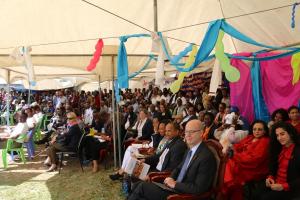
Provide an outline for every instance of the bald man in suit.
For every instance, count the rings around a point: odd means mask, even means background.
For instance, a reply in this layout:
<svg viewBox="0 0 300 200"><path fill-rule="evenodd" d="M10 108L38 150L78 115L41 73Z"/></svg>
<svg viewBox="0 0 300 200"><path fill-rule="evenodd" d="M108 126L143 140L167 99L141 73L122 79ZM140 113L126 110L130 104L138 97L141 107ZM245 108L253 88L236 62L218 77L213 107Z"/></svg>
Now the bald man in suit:
<svg viewBox="0 0 300 200"><path fill-rule="evenodd" d="M185 130L185 139L187 144L189 148L186 153L182 162L178 167L173 170L171 176L166 178L164 181L164 184L157 184L153 183L145 182L140 183L129 197L128 200L165 200L170 195L176 193L201 194L206 192L210 190L212 186L213 181L216 174L216 170L217 166L215 158L213 154L202 140L202 136L204 128L200 121L196 120L192 120L187 123Z"/></svg>

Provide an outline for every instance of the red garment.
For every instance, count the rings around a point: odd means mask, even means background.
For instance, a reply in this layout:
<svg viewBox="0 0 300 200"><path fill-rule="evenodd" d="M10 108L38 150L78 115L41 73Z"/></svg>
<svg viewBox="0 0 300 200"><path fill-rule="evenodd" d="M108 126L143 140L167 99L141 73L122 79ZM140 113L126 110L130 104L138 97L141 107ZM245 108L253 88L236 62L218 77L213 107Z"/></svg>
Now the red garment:
<svg viewBox="0 0 300 200"><path fill-rule="evenodd" d="M295 129L296 129L298 134L300 134L300 121L295 125L290 122L292 121L287 121L292 125L293 125Z"/></svg>
<svg viewBox="0 0 300 200"><path fill-rule="evenodd" d="M259 180L265 177L268 173L268 165L269 159L268 161L269 137L263 137L254 142L251 141L254 139L254 135L249 135L239 143L234 145L234 157L227 162L224 177L224 184L243 184L248 181L253 180Z"/></svg>
<svg viewBox="0 0 300 200"><path fill-rule="evenodd" d="M291 159L292 153L294 149L295 145L293 144L288 147L283 147L280 154L279 153L278 162L279 164L275 182L281 184L283 187L285 191L287 191L289 190L289 186L287 182L287 173L289 161Z"/></svg>
<svg viewBox="0 0 300 200"><path fill-rule="evenodd" d="M234 154L232 158L227 162L225 170L224 179L224 185L222 191L225 196L230 196L234 200L242 200L242 195L239 195L240 189L244 183L249 181L256 180L260 180L266 177L269 171L268 167L269 161L268 157L269 143L269 137L262 137L253 143L254 135L249 135L241 141L233 146L234 150Z"/></svg>
<svg viewBox="0 0 300 200"><path fill-rule="evenodd" d="M100 107L100 96L98 95L96 95L94 100L95 106L98 110Z"/></svg>
<svg viewBox="0 0 300 200"><path fill-rule="evenodd" d="M298 124L294 126L298 133L299 135L300 133L300 121Z"/></svg>

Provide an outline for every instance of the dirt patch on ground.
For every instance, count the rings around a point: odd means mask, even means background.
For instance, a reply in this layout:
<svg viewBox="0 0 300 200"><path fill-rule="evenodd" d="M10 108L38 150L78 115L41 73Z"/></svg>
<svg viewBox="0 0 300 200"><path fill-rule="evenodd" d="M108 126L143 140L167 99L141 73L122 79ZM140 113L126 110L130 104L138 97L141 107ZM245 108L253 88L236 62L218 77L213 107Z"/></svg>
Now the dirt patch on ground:
<svg viewBox="0 0 300 200"><path fill-rule="evenodd" d="M63 167L60 174L57 172L48 173L44 171L48 168L43 167L43 159L46 157L40 156L35 158L35 159L24 164L18 161L16 162L10 163L8 169L4 171L2 163L0 160L0 200L59 200L118 200L125 199L121 192L121 183L118 181L114 182L109 179L108 174L112 173L112 169L106 170L101 165L99 172L93 174L91 166L84 167L84 173L82 173L78 160L75 158L67 158L68 162Z"/></svg>

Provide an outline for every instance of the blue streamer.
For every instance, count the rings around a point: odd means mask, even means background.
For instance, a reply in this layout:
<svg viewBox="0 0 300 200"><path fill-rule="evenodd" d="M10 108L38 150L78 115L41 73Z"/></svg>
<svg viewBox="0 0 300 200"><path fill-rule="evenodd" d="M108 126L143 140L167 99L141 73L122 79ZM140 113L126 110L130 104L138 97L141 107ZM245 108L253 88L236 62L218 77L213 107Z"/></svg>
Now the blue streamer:
<svg viewBox="0 0 300 200"><path fill-rule="evenodd" d="M191 71L196 67L202 62L207 60L216 43L219 31L221 29L228 34L237 39L250 44L270 49L283 50L288 50L290 51L277 55L262 58L237 56L225 54L231 58L234 58L255 61L260 60L260 61L264 60L268 60L275 59L296 53L300 52L300 48L284 48L267 45L259 43L245 35L240 32L230 25L223 19L221 21L220 19L211 22L206 33L202 43L197 53L195 61L191 66L187 68L179 67L178 63L172 62L171 65L175 67L178 71L183 72L187 72ZM164 42L163 43L161 32L160 37L164 51L168 58L168 59L172 60L168 54Z"/></svg>
<svg viewBox="0 0 300 200"><path fill-rule="evenodd" d="M118 102L119 103L121 99L119 92L119 90L118 81L116 80L114 80L114 84L115 96L116 102Z"/></svg>
<svg viewBox="0 0 300 200"><path fill-rule="evenodd" d="M183 66L186 64L182 63L178 63L180 60L181 59L185 56L191 51L192 51L193 44L189 44L189 46L188 46L182 51L177 55L172 58L167 50L166 45L165 43L161 32L159 32L157 33L160 39L164 53L170 62L171 65L178 66Z"/></svg>
<svg viewBox="0 0 300 200"><path fill-rule="evenodd" d="M297 49L287 52L271 56L261 57L251 57L239 56L228 54L226 54L229 58L233 58L242 60L255 61L264 61L276 59L280 58L300 52L300 48L297 48ZM256 53L258 53L257 51Z"/></svg>
<svg viewBox="0 0 300 200"><path fill-rule="evenodd" d="M262 94L262 86L261 81L260 66L260 62L258 61L254 61L252 64L251 70L252 90L253 99L255 115L255 119L259 119L267 122L270 120L268 108L267 107ZM256 57L256 55L253 56Z"/></svg>
<svg viewBox="0 0 300 200"><path fill-rule="evenodd" d="M128 88L128 65L127 54L126 50L125 43L129 38L136 37L152 37L148 34L134 34L130 35L122 36L118 39L120 39L120 45L118 51L118 58L117 69L117 73L118 87L121 88Z"/></svg>
<svg viewBox="0 0 300 200"><path fill-rule="evenodd" d="M283 47L278 47L267 45L260 43L259 43L247 36L237 30L232 26L229 24L223 19L222 22L222 30L231 36L241 41L257 46L264 47L269 49L284 50L294 50L298 48L294 48L288 47L289 48Z"/></svg>
<svg viewBox="0 0 300 200"><path fill-rule="evenodd" d="M295 14L296 6L300 4L300 3L294 3L292 9L291 25L291 26L294 30L295 26Z"/></svg>
<svg viewBox="0 0 300 200"><path fill-rule="evenodd" d="M156 60L157 60L156 56L155 58L153 54L150 54L148 59L144 66L139 70L138 71L133 73L128 76L129 79L131 79L138 75L139 74L148 67L150 63L153 59Z"/></svg>
<svg viewBox="0 0 300 200"><path fill-rule="evenodd" d="M150 54L148 59L144 66L139 70L138 71L133 73L128 76L128 79L132 79L133 78L139 74L148 67L151 61L153 60L157 60L157 57L152 54ZM117 79L114 83L115 95L116 101L119 102L120 102L119 88L120 88L118 84L119 84Z"/></svg>

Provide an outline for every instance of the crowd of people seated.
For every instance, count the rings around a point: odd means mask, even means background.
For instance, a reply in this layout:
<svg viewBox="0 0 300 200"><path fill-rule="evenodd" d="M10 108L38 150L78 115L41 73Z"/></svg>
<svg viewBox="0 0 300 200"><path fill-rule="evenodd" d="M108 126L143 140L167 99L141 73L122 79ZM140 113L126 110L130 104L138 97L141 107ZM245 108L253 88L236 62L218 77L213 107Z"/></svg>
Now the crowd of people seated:
<svg viewBox="0 0 300 200"><path fill-rule="evenodd" d="M217 91L216 96L209 96L207 87L186 92L180 91L174 95L166 87L162 90L150 85L148 89L127 89L120 92L119 127L113 130L113 115L111 102L112 98L112 91L79 92L70 89L53 92L49 91L33 94L35 105L26 105L26 98L22 93L13 92L10 97L2 89L0 95L1 103L0 107L4 114L6 107L5 98L10 98L10 109L18 120L16 128L10 133L1 133L0 137L2 142L9 138L16 138L19 132L26 131L35 127L43 115L47 116L48 122L45 128L43 138L34 142L38 144L45 144L47 158L44 164L50 165L49 172L57 169L56 151L76 151L81 135L87 133L82 142L84 158L86 163L91 162L93 172L97 172L99 168L100 151L104 149L110 151L113 141L119 139L121 143L121 149L116 149L123 154L122 167L117 171L109 176L113 180L119 180L126 174L124 170L131 158L138 159L137 154L146 154L146 158L141 159L137 162L145 163L150 165L150 172L167 172L171 175L166 178L162 184L151 183L148 176L144 180L136 181L128 199L166 199L168 195L181 193L196 194L205 193L212 188L214 178L218 171L215 157L205 143L209 139L219 142L223 148L223 154L228 157L226 164L224 176L224 183L219 192L223 199L243 199L245 186L252 181L263 185L257 188L255 199L292 199L299 198L300 178L300 163L299 146L300 122L299 107L292 105L287 109L280 108L272 113L270 123L258 120L249 123L240 113L238 107L230 105L228 88L222 88ZM114 138L112 134L120 129L120 138Z"/></svg>

